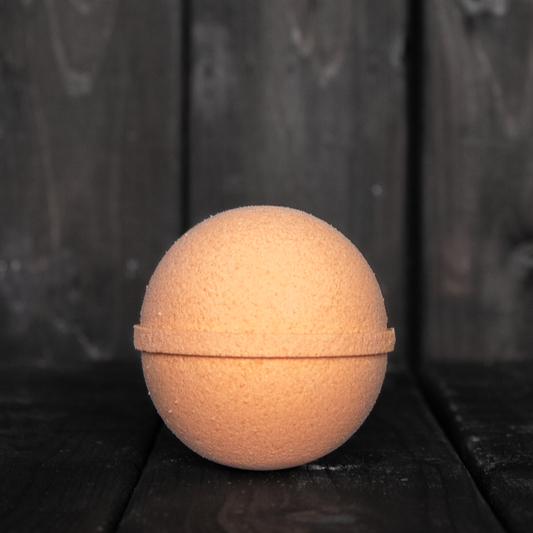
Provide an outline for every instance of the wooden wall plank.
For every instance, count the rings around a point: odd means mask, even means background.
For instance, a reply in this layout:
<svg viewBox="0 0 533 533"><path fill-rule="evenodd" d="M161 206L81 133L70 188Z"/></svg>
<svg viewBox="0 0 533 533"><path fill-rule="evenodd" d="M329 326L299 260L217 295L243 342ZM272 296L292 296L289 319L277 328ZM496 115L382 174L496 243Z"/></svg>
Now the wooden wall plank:
<svg viewBox="0 0 533 533"><path fill-rule="evenodd" d="M433 0L425 4L426 72L424 179L425 312L425 352L431 359L450 360L504 360L533 358L533 145L533 4L527 1L499 2L444 1Z"/></svg>
<svg viewBox="0 0 533 533"><path fill-rule="evenodd" d="M188 449L165 428L163 428L118 530L121 533L182 531L186 532L259 531L364 531L380 533L407 531L411 533L462 532L504 533L502 529L476 488L470 476L430 414L412 381L403 373L389 372L374 409L358 432L339 449L323 458L300 467L268 472L246 471L221 466L204 459Z"/></svg>
<svg viewBox="0 0 533 533"><path fill-rule="evenodd" d="M179 172L180 44L180 0L150 2L115 0L104 2L26 2L7 0L0 11L0 277L0 320L2 357L36 357L42 362L66 364L78 359L101 360L132 352L132 326L138 319L143 292L154 266L179 232Z"/></svg>
<svg viewBox="0 0 533 533"><path fill-rule="evenodd" d="M405 331L405 201L406 143L404 47L406 36L407 1L392 0L383 5L368 1L280 0L239 2L235 0L193 0L191 12L192 63L191 76L190 167L190 202L191 224L227 208L253 204L284 205L305 210L327 221L344 233L359 247L375 271L384 293L390 322L398 332L397 352L402 350Z"/></svg>
<svg viewBox="0 0 533 533"><path fill-rule="evenodd" d="M81 368L63 370L39 368L34 365L0 369L0 531L8 533L67 531L86 532L113 532L119 521L142 471L160 421L147 393L139 363L121 362L92 363Z"/></svg>
<svg viewBox="0 0 533 533"><path fill-rule="evenodd" d="M423 375L428 393L440 420L481 491L509 533L530 533L533 529L533 389L531 385L533 378L533 360L517 362L500 362L490 365L477 362L445 362L431 363L425 366Z"/></svg>

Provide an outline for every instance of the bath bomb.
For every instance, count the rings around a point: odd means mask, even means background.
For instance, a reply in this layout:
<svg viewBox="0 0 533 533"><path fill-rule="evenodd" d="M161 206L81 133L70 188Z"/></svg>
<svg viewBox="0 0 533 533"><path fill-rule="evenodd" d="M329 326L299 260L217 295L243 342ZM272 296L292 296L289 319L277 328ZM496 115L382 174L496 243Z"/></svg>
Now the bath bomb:
<svg viewBox="0 0 533 533"><path fill-rule="evenodd" d="M147 287L139 323L134 329L134 345L141 351L144 375L152 400L165 423L180 440L203 457L228 466L260 470L288 468L310 462L336 449L355 433L370 412L382 387L388 355L395 345L394 329L388 328L383 298L373 271L356 247L341 233L322 220L296 209L270 206L252 206L225 211L198 224L177 240L159 263Z"/></svg>

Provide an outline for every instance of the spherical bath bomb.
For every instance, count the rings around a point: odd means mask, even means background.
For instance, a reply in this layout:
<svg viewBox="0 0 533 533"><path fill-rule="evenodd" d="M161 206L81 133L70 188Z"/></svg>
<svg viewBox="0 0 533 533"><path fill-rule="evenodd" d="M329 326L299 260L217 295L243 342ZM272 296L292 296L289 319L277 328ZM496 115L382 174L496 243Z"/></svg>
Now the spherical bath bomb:
<svg viewBox="0 0 533 533"><path fill-rule="evenodd" d="M372 270L356 247L337 230L312 215L284 207L258 206L229 210L205 220L183 235L169 250L156 269L147 288L139 323L134 332L135 345L142 353L143 370L151 397L164 422L181 441L204 457L225 465L256 470L280 469L300 465L323 456L340 446L357 430L372 409L381 388L386 368L387 353L394 348L394 331L389 329L382 295Z"/></svg>

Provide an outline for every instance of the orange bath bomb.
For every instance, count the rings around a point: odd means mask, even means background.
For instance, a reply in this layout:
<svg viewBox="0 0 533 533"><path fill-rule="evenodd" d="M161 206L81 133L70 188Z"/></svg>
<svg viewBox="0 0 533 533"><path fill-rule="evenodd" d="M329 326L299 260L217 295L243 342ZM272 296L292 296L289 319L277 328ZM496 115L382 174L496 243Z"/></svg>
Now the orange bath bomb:
<svg viewBox="0 0 533 533"><path fill-rule="evenodd" d="M146 291L139 325L134 328L135 347L141 351L144 374L154 405L169 428L189 447L206 458L233 467L262 470L285 468L300 465L325 455L345 442L360 426L373 407L385 375L387 354L394 347L394 331L387 328L387 319L382 295L374 274L356 247L333 227L311 215L290 208L259 206L229 210L207 219L187 232L171 247L154 272Z"/></svg>

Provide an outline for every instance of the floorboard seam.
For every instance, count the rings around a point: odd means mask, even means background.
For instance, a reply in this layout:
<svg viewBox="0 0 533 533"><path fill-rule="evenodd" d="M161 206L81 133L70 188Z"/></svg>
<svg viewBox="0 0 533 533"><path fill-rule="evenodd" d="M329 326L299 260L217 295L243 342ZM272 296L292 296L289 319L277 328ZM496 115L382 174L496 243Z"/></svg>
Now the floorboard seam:
<svg viewBox="0 0 533 533"><path fill-rule="evenodd" d="M161 419L159 419L153 432L151 441L143 463L139 469L139 474L135 483L132 487L126 502L122 510L117 515L118 517L115 526L112 531L115 533L119 531L136 489L139 484L146 467L154 450L157 439L161 431L162 425L163 425Z"/></svg>
<svg viewBox="0 0 533 533"><path fill-rule="evenodd" d="M491 511L494 517L500 525L503 531L508 533L512 533L504 524L499 514L490 503L490 501L485 492L478 482L477 477L472 471L462 454L456 438L454 436L454 431L438 404L438 400L434 398L435 393L430 392L430 388L427 382L429 378L424 377L424 369L416 368L413 373L413 377L425 403L430 413L443 433L450 445L465 468L480 496L485 502Z"/></svg>

